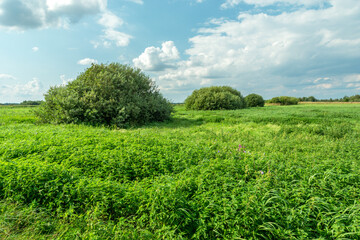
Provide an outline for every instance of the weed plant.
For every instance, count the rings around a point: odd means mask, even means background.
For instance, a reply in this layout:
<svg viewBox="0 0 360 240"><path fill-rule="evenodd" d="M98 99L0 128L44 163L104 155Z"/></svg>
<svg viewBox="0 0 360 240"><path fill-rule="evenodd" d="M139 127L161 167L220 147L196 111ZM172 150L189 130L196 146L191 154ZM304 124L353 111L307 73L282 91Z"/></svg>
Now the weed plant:
<svg viewBox="0 0 360 240"><path fill-rule="evenodd" d="M124 130L80 125L61 125L39 124L29 108L0 107L0 239L360 239L360 104L346 105L321 105L271 106L229 111L185 111L184 106L177 106L171 121L150 124L143 127Z"/></svg>

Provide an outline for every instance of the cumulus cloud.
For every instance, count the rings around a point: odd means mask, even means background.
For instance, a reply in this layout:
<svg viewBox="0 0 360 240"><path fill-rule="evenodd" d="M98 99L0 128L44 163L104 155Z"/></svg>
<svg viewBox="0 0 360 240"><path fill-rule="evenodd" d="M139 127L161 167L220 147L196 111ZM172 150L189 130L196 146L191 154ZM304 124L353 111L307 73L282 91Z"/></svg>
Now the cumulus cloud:
<svg viewBox="0 0 360 240"><path fill-rule="evenodd" d="M226 84L237 88L247 93L256 91L270 97L278 93L276 89L281 89L283 94L293 94L293 90L297 89L297 94L306 95L309 91L309 86L315 85L319 95L321 89L333 89L337 87L345 88L344 77L350 73L359 74L360 50L360 2L356 0L331 0L331 6L327 8L311 9L300 9L289 13L285 12L275 16L263 13L251 14L240 14L237 20L214 19L208 27L199 29L197 35L189 39L191 47L185 51L189 59L177 62L176 67L158 75L159 84L165 89L182 89L197 88L203 85L217 85ZM144 52L142 61L136 60L144 66L151 69L156 61L151 58L154 49L150 49ZM316 79L323 78L323 76L335 76L331 81L314 83ZM276 1L258 1L265 3L273 3ZM301 1L309 4L316 1Z"/></svg>
<svg viewBox="0 0 360 240"><path fill-rule="evenodd" d="M74 80L73 78L66 78L66 75L60 75L60 79L62 83L61 82L60 86L65 86L70 82Z"/></svg>
<svg viewBox="0 0 360 240"><path fill-rule="evenodd" d="M306 6L325 6L323 5L329 2L329 0L227 0L220 6L223 8L229 8L233 7L242 3L263 7L276 4L296 5L301 6L301 5Z"/></svg>
<svg viewBox="0 0 360 240"><path fill-rule="evenodd" d="M107 12L104 12L98 22L101 26L102 25L107 28L114 29L121 26L124 23L122 19L117 16L113 13L109 11L105 11Z"/></svg>
<svg viewBox="0 0 360 240"><path fill-rule="evenodd" d="M108 47L112 44L108 41L114 42L116 46L127 46L129 43L132 36L122 32L112 29L105 29L103 32L105 33L101 36L103 40L103 45L106 47Z"/></svg>
<svg viewBox="0 0 360 240"><path fill-rule="evenodd" d="M39 94L42 87L42 85L39 80L40 79L34 78L32 80L23 85L19 84L14 86L14 92L21 95L26 96L30 96L34 95Z"/></svg>
<svg viewBox="0 0 360 240"><path fill-rule="evenodd" d="M141 4L145 3L141 0L127 0L127 1L136 3L137 4L143 5Z"/></svg>
<svg viewBox="0 0 360 240"><path fill-rule="evenodd" d="M39 47L36 47L36 46L32 48L32 51L35 52L39 51Z"/></svg>
<svg viewBox="0 0 360 240"><path fill-rule="evenodd" d="M0 74L0 79L13 80L17 79L13 76L8 74L7 74Z"/></svg>
<svg viewBox="0 0 360 240"><path fill-rule="evenodd" d="M325 84L327 83L322 83L324 84L319 84L312 86L306 88L310 89L312 88L319 89L329 89L333 87L333 85L329 83Z"/></svg>
<svg viewBox="0 0 360 240"><path fill-rule="evenodd" d="M79 60L77 63L80 65L87 65L96 64L97 62L97 60L88 58L86 58Z"/></svg>
<svg viewBox="0 0 360 240"><path fill-rule="evenodd" d="M165 69L174 67L174 61L180 59L179 53L173 41L169 41L162 43L162 48L152 46L145 49L145 50L138 58L132 59L135 66L144 70L155 71L161 71Z"/></svg>
<svg viewBox="0 0 360 240"><path fill-rule="evenodd" d="M98 23L104 27L103 32L98 41L92 41L95 48L101 45L109 48L113 43L117 46L127 46L129 43L132 36L122 32L117 29L124 24L123 20L115 14L107 9L107 0L34 0L30 1L26 0L0 0L0 28L3 28L11 30L21 30L55 27L59 27L68 28L72 23L76 23L87 15L100 15ZM142 5L142 1L136 0L135 2ZM33 52L39 49L33 48Z"/></svg>
<svg viewBox="0 0 360 240"><path fill-rule="evenodd" d="M20 102L24 100L38 100L43 98L43 90L41 82L37 78L33 78L32 80L24 84L6 84L0 85L0 102Z"/></svg>
<svg viewBox="0 0 360 240"><path fill-rule="evenodd" d="M68 22L73 23L77 22L86 15L99 13L106 10L107 0L65 0L61 1L57 0L34 0L30 1L24 0L2 0L0 3L0 25L1 27L13 30L22 30L40 28L46 28L54 26L65 26Z"/></svg>
<svg viewBox="0 0 360 240"><path fill-rule="evenodd" d="M113 43L118 47L122 47L127 46L132 38L132 36L128 34L122 32L117 29L122 26L125 22L119 17L110 11L106 11L102 13L101 17L98 21L98 23L104 27L103 32L103 33L100 37L101 41L92 41L94 48L98 48L100 46L107 47L105 48L111 47Z"/></svg>

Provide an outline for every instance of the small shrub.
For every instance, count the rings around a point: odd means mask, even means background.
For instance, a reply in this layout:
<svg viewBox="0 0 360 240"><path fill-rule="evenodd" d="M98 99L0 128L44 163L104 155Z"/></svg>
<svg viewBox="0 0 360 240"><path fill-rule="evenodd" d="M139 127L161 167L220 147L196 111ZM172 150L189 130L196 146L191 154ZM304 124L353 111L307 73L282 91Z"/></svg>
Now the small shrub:
<svg viewBox="0 0 360 240"><path fill-rule="evenodd" d="M244 100L245 100L247 107L264 107L265 103L264 99L260 95L256 94L252 93L254 94L250 94L246 96Z"/></svg>
<svg viewBox="0 0 360 240"><path fill-rule="evenodd" d="M294 97L285 96L281 96L279 97L275 97L269 100L268 103L280 103L280 105L297 105L299 101L299 99Z"/></svg>
<svg viewBox="0 0 360 240"><path fill-rule="evenodd" d="M45 95L45 101L36 113L42 121L53 123L82 123L94 125L114 125L119 127L123 127L142 124L154 121L162 121L168 119L172 111L172 106L159 92L154 82L147 76L138 69L116 63L112 63L108 65L100 64L94 64L83 73L79 75L76 79L65 86L60 86L52 87Z"/></svg>
<svg viewBox="0 0 360 240"><path fill-rule="evenodd" d="M187 110L223 110L238 109L245 108L246 106L244 99L239 91L227 86L211 86L213 87L208 87L193 91L193 92L185 101L185 106Z"/></svg>

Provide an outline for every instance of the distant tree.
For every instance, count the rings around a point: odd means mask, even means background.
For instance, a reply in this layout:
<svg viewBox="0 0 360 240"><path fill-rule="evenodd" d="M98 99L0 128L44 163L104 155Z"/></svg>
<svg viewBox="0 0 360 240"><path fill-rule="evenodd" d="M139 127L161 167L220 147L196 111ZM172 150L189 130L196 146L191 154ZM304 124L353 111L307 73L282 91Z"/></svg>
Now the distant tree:
<svg viewBox="0 0 360 240"><path fill-rule="evenodd" d="M185 105L186 109L190 110L221 110L238 109L245 108L246 104L243 97L240 92L230 87L226 86L213 86L211 87L207 87L196 90L194 90L192 94L185 99Z"/></svg>
<svg viewBox="0 0 360 240"><path fill-rule="evenodd" d="M346 96L345 95L342 99L342 102L349 102L350 101L350 97Z"/></svg>
<svg viewBox="0 0 360 240"><path fill-rule="evenodd" d="M280 97L275 97L267 101L270 103L279 103L281 105L297 105L299 101L299 99L294 97L284 96L278 96Z"/></svg>
<svg viewBox="0 0 360 240"><path fill-rule="evenodd" d="M360 95L356 94L358 95L351 96L349 99L350 102L360 102Z"/></svg>
<svg viewBox="0 0 360 240"><path fill-rule="evenodd" d="M318 101L314 96L311 96L307 97L301 97L300 96L299 101L304 102L314 102Z"/></svg>
<svg viewBox="0 0 360 240"><path fill-rule="evenodd" d="M73 81L64 86L51 87L45 95L45 101L40 107L36 113L42 121L53 123L82 123L94 125L114 125L119 127L123 127L143 124L148 122L165 120L169 118L172 111L172 106L159 92L154 82L147 76L138 69L116 63L106 64L94 64L83 73L82 73Z"/></svg>
<svg viewBox="0 0 360 240"><path fill-rule="evenodd" d="M38 101L26 100L22 102L21 101L20 105L40 105L43 101L38 100L40 101Z"/></svg>
<svg viewBox="0 0 360 240"><path fill-rule="evenodd" d="M265 103L265 102L262 96L261 96L257 94L254 93L247 95L244 100L245 100L247 108L248 107L264 107Z"/></svg>

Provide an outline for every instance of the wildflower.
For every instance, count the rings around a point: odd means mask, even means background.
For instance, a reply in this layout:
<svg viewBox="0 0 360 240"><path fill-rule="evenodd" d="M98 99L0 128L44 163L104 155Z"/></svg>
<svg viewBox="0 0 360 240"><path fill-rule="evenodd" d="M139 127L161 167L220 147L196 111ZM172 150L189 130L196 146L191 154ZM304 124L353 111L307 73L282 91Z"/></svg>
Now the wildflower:
<svg viewBox="0 0 360 240"><path fill-rule="evenodd" d="M241 151L242 148L246 148L240 144L239 143L238 151Z"/></svg>
<svg viewBox="0 0 360 240"><path fill-rule="evenodd" d="M265 173L262 171L260 171L261 175L263 175Z"/></svg>

